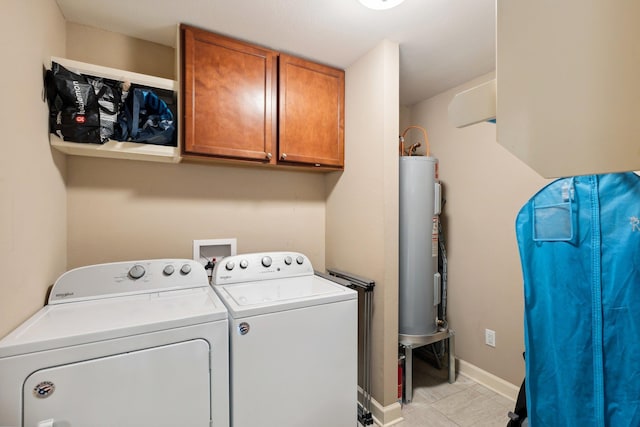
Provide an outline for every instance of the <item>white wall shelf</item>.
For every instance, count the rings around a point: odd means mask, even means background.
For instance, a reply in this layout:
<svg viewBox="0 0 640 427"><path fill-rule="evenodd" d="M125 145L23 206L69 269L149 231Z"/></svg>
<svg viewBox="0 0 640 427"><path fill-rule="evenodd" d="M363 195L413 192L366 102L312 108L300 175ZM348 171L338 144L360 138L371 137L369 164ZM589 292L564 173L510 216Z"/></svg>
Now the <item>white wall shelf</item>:
<svg viewBox="0 0 640 427"><path fill-rule="evenodd" d="M176 147L141 143L125 142L110 140L103 144L77 143L63 140L54 134L50 134L50 143L52 147L69 155L136 160L171 163L180 162L180 138L178 133L178 143ZM160 89L172 90L177 93L179 86L178 81L142 74L56 57L52 57L51 61L59 64L72 72L115 80L124 81ZM178 129L180 124L178 120Z"/></svg>
<svg viewBox="0 0 640 427"><path fill-rule="evenodd" d="M496 118L496 79L487 82L462 92L455 95L448 108L449 120L455 127L460 128L494 119Z"/></svg>
<svg viewBox="0 0 640 427"><path fill-rule="evenodd" d="M97 144L79 143L64 141L55 134L50 134L50 142L52 147L66 154L71 155L108 158L114 158L160 162L169 163L179 163L180 159L178 147L161 146L157 145L110 140L103 144Z"/></svg>

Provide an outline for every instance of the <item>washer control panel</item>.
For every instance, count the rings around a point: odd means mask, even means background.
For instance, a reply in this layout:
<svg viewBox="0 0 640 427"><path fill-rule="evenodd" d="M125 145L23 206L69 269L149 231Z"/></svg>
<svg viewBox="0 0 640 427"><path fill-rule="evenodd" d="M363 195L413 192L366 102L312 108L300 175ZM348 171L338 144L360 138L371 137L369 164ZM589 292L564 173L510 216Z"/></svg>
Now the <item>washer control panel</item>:
<svg viewBox="0 0 640 427"><path fill-rule="evenodd" d="M308 258L304 254L293 252L269 252L265 253L255 253L243 254L226 257L219 263L215 267L212 276L212 284L217 285L264 280L312 275L314 274L313 266Z"/></svg>
<svg viewBox="0 0 640 427"><path fill-rule="evenodd" d="M49 296L48 304L53 304L84 300L97 299L129 294L154 293L171 290L194 288L208 286L208 277L202 264L192 260L184 259L157 259L147 260L101 264L77 268L69 271L60 276L54 285Z"/></svg>

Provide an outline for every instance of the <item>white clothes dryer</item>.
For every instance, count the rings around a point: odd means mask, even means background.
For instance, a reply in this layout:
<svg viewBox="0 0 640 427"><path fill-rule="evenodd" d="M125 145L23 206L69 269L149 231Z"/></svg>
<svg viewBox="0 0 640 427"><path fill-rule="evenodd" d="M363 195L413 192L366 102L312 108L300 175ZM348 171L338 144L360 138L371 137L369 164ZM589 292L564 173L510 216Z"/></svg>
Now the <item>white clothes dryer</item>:
<svg viewBox="0 0 640 427"><path fill-rule="evenodd" d="M354 427L357 422L357 292L315 275L309 258L299 253L283 252L238 255L224 258L215 268L212 277L213 287L229 310L230 346L231 420L233 427L277 426L282 427Z"/></svg>
<svg viewBox="0 0 640 427"><path fill-rule="evenodd" d="M190 260L165 259L103 264L74 269L62 275L53 286L46 306L0 341L0 426L72 427L77 426L117 426L121 427L160 426L229 426L228 338L227 310L210 288L207 275L201 264Z"/></svg>

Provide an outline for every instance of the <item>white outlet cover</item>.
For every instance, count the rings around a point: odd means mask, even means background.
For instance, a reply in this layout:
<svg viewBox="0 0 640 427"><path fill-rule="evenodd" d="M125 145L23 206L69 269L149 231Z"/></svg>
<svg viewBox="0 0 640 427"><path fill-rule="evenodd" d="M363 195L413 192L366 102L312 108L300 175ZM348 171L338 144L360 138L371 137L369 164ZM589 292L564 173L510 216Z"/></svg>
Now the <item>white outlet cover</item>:
<svg viewBox="0 0 640 427"><path fill-rule="evenodd" d="M489 329L485 329L485 344L489 346L494 347L496 346L496 335L495 331Z"/></svg>

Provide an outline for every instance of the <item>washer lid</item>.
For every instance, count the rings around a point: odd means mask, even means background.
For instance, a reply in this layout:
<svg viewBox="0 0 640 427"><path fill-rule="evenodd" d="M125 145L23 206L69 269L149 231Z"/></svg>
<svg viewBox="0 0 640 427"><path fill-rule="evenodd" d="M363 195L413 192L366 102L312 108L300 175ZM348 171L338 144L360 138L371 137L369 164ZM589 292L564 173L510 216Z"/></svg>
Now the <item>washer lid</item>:
<svg viewBox="0 0 640 427"><path fill-rule="evenodd" d="M81 301L59 304L47 305L16 329L0 341L0 357L4 357L135 335L217 321L226 321L227 311L222 303L209 286L203 287Z"/></svg>
<svg viewBox="0 0 640 427"><path fill-rule="evenodd" d="M220 297L227 307L231 317L237 318L288 310L329 303L357 298L357 292L349 288L340 285L315 275L289 278L283 278L225 285L218 285L214 287Z"/></svg>

